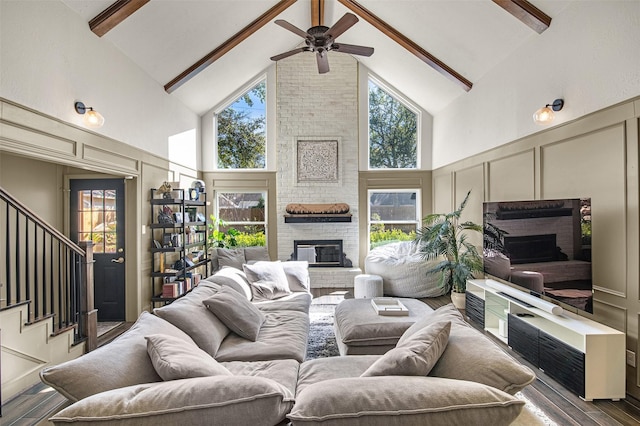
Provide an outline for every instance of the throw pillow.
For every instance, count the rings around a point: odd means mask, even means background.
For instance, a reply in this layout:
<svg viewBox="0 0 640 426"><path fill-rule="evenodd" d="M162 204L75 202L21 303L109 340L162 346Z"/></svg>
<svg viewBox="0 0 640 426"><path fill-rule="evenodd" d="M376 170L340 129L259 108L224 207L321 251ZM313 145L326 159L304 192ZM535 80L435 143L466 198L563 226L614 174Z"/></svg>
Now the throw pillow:
<svg viewBox="0 0 640 426"><path fill-rule="evenodd" d="M269 253L266 247L262 246L251 246L249 247L244 247L245 263L254 263L258 261L270 261Z"/></svg>
<svg viewBox="0 0 640 426"><path fill-rule="evenodd" d="M218 264L219 268L223 268L225 266L233 267L241 270L243 265L246 261L243 249L234 249L216 248Z"/></svg>
<svg viewBox="0 0 640 426"><path fill-rule="evenodd" d="M429 373L444 351L447 345L451 326L451 322L443 322L435 323L425 328L414 334L400 345L386 353L373 364L361 375L362 377L373 376L425 376Z"/></svg>
<svg viewBox="0 0 640 426"><path fill-rule="evenodd" d="M232 375L229 371L208 354L201 349L194 345L172 336L161 334L154 334L144 337L147 341L147 351L154 367L159 376L165 381L198 377L214 376L219 375Z"/></svg>
<svg viewBox="0 0 640 426"><path fill-rule="evenodd" d="M283 268L291 291L297 291L308 292L310 287L310 278L308 268L308 261L288 261L282 263Z"/></svg>
<svg viewBox="0 0 640 426"><path fill-rule="evenodd" d="M261 327L265 320L264 314L241 294L235 290L224 285L219 292L210 298L203 301L204 305L213 313L230 329L237 334L252 341L256 341L258 335Z"/></svg>
<svg viewBox="0 0 640 426"><path fill-rule="evenodd" d="M202 301L212 296L218 292L221 286L205 281L201 281L201 284L194 288L190 293L168 305L154 309L154 313L158 316L174 325L190 336L197 345L211 356L215 356L223 340L229 333L229 329L222 321L203 306Z"/></svg>
<svg viewBox="0 0 640 426"><path fill-rule="evenodd" d="M532 370L517 361L491 340L466 322L460 313L451 303L425 315L408 329L398 342L399 345L407 338L429 324L440 321L451 321L451 329L448 343L444 352L429 374L431 376L472 381L485 384L511 394L516 393L535 380L536 376Z"/></svg>
<svg viewBox="0 0 640 426"><path fill-rule="evenodd" d="M251 285L254 298L271 300L291 294L287 278L281 261L270 262L264 261L259 261L252 265L244 264L243 268Z"/></svg>

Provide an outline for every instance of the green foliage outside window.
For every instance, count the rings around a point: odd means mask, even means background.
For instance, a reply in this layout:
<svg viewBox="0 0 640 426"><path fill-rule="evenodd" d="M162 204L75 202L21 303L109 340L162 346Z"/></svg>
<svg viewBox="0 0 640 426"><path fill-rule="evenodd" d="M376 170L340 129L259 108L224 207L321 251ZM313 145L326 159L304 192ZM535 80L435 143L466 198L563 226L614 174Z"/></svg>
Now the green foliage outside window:
<svg viewBox="0 0 640 426"><path fill-rule="evenodd" d="M417 168L417 115L398 100L370 81L369 86L369 167L373 169L382 168L394 169L403 168Z"/></svg>
<svg viewBox="0 0 640 426"><path fill-rule="evenodd" d="M225 169L257 169L264 168L266 164L265 158L266 146L266 116L265 111L266 89L266 83L263 81L247 92L231 105L217 115L217 131L218 167Z"/></svg>

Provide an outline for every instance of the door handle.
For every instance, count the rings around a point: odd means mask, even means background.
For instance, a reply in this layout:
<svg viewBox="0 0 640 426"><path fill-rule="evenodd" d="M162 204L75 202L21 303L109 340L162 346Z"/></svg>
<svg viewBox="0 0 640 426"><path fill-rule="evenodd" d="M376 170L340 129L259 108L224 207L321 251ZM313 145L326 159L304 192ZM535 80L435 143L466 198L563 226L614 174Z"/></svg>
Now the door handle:
<svg viewBox="0 0 640 426"><path fill-rule="evenodd" d="M125 260L124 257L120 257L116 259L115 258L110 260L112 261L110 262L115 263L124 263Z"/></svg>

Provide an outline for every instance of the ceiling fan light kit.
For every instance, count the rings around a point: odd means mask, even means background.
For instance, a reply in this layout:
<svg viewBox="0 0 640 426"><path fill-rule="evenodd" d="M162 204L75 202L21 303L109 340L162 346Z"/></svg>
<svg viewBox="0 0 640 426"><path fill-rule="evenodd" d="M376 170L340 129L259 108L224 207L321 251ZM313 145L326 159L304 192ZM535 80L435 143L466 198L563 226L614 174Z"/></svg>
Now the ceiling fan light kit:
<svg viewBox="0 0 640 426"><path fill-rule="evenodd" d="M564 103L564 99L556 99L553 103L547 104L543 107L539 109L534 113L533 117L533 121L537 124L541 125L545 125L549 124L554 120L555 116L555 112L562 110Z"/></svg>
<svg viewBox="0 0 640 426"><path fill-rule="evenodd" d="M305 39L306 46L294 49L269 58L274 61L277 61L302 52L315 52L317 61L319 74L328 73L329 67L327 52L332 51L363 56L370 56L374 53L374 49L369 47L339 43L336 42L336 38L358 22L358 18L353 14L347 13L330 28L323 25L314 26L310 28L305 32L287 21L281 20L276 20L275 23L284 28Z"/></svg>

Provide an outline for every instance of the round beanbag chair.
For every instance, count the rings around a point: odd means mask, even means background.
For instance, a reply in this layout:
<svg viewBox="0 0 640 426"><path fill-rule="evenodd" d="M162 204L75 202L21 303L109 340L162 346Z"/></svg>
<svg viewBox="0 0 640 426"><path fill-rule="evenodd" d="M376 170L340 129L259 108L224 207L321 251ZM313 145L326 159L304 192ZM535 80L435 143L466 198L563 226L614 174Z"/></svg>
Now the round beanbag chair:
<svg viewBox="0 0 640 426"><path fill-rule="evenodd" d="M439 274L427 274L427 271L434 267L438 262L437 260L425 260L417 250L417 245L411 241L392 243L374 248L365 258L365 273L382 276L383 282L384 295L391 296L416 298L427 297L436 297L447 293L439 284Z"/></svg>

